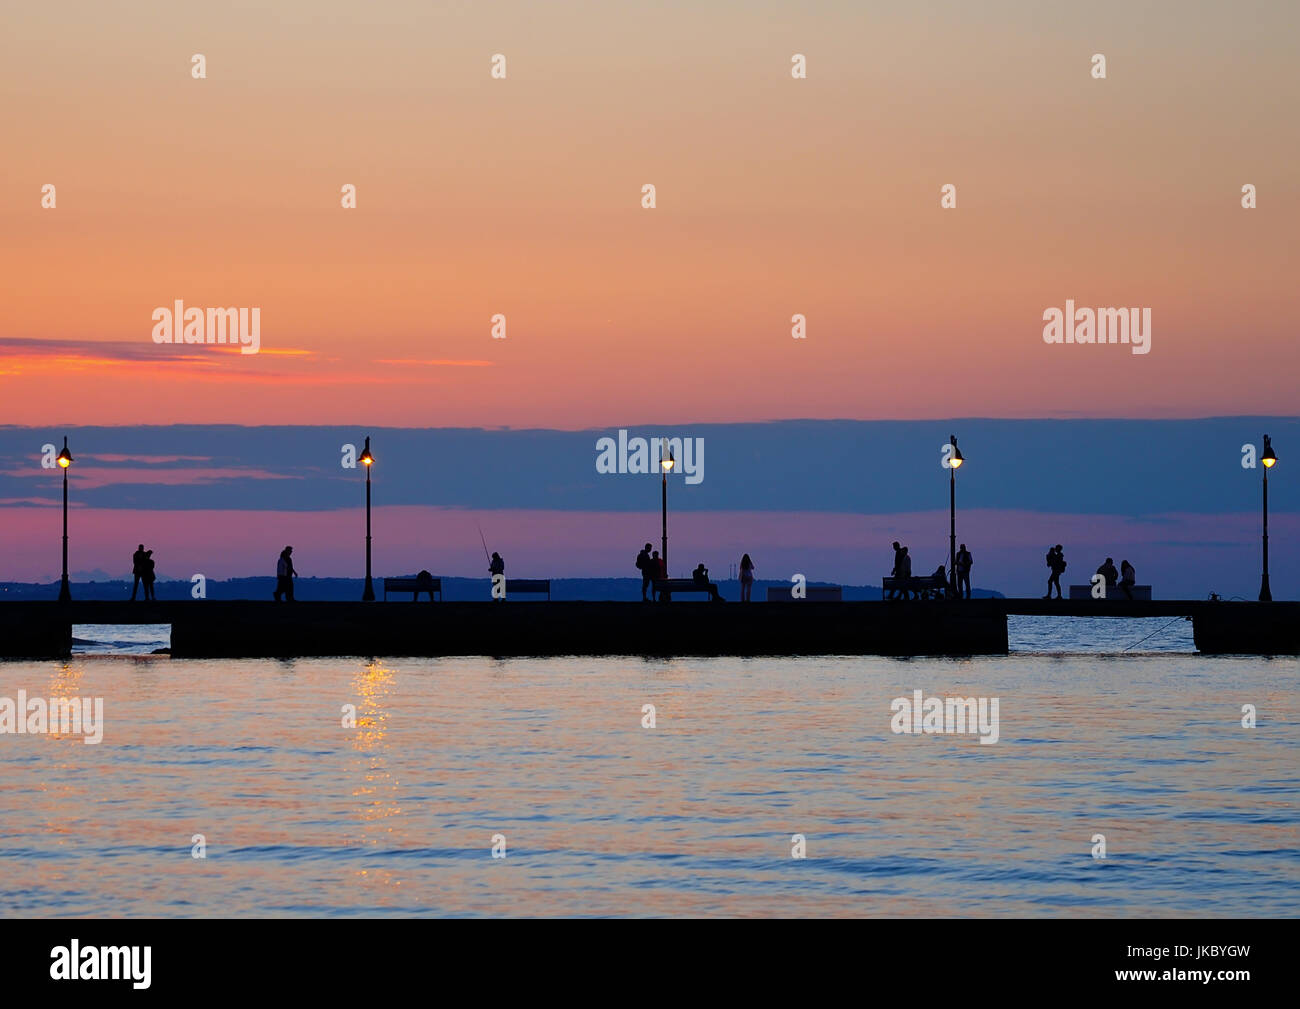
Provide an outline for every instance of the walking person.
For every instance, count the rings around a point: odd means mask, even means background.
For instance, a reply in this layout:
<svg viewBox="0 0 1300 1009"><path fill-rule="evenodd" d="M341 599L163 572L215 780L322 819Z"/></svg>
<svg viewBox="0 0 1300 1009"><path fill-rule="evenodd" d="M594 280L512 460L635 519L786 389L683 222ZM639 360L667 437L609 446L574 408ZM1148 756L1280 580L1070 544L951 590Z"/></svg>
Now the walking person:
<svg viewBox="0 0 1300 1009"><path fill-rule="evenodd" d="M955 558L956 593L958 598L971 598L970 577L970 572L974 559L963 542Z"/></svg>
<svg viewBox="0 0 1300 1009"><path fill-rule="evenodd" d="M132 590L131 601L135 601L137 592L141 584L143 578L146 553L142 543L141 543L133 554L132 559L133 586Z"/></svg>
<svg viewBox="0 0 1300 1009"><path fill-rule="evenodd" d="M286 546L280 555L277 565L277 582L273 597L275 601L281 601L282 597L290 601L294 601L294 589L293 580L297 574L292 561L292 546Z"/></svg>
<svg viewBox="0 0 1300 1009"><path fill-rule="evenodd" d="M742 557L739 568L741 588L741 602L747 602L751 600L755 566L749 555L745 553Z"/></svg>
<svg viewBox="0 0 1300 1009"><path fill-rule="evenodd" d="M642 580L641 585L642 601L648 601L647 592L651 587L654 576L654 571L651 566L651 551L652 547L650 543L646 543L644 547L638 554L636 558L636 568L640 571Z"/></svg>
<svg viewBox="0 0 1300 1009"><path fill-rule="evenodd" d="M1121 561L1119 586L1129 601L1133 599L1132 589L1136 582L1136 574L1134 568L1127 559Z"/></svg>
<svg viewBox="0 0 1300 1009"><path fill-rule="evenodd" d="M1067 567L1063 554L1062 545L1058 544L1048 550L1046 557L1046 562L1051 572L1048 584L1048 593L1042 598L1050 599L1053 586L1055 586L1058 599L1063 598L1060 583L1060 577Z"/></svg>

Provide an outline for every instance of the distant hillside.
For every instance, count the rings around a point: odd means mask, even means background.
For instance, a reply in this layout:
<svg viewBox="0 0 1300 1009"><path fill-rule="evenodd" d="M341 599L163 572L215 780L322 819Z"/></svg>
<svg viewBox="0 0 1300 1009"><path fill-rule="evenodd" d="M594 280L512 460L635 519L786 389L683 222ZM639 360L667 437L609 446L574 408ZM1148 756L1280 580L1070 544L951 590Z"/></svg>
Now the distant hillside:
<svg viewBox="0 0 1300 1009"><path fill-rule="evenodd" d="M628 578L572 578L551 580L551 600L635 601L640 599L640 580ZM303 600L360 600L365 582L358 578L299 578L296 582L296 598ZM206 597L210 599L271 599L276 579L269 577L250 577L223 581L209 580L206 584ZM71 586L73 597L80 600L105 600L130 598L131 581L95 581L85 583L73 582ZM443 598L449 601L487 600L490 592L489 579L457 578L442 579ZM0 582L0 599L33 600L57 600L59 588L58 582L43 584ZM159 600L191 599L192 582L167 580L155 583L156 595ZM843 586L843 599L848 600L881 599L880 586ZM766 600L768 585L790 590L790 582L755 581L753 596L754 601ZM721 595L727 600L739 601L740 584L734 580L717 581ZM1001 593L975 588L972 595L979 598L1001 597ZM378 578L374 581L377 598L383 599L383 582ZM390 599L410 599L409 594L390 594ZM531 596L521 598L545 601L545 597ZM810 587L829 583L809 582Z"/></svg>

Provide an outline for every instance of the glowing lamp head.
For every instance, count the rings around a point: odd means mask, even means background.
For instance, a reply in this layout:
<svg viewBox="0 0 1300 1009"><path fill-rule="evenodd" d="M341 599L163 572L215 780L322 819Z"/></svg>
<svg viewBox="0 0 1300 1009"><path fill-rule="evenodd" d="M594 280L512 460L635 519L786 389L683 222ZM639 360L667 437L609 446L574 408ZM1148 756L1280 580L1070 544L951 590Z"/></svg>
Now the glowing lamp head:
<svg viewBox="0 0 1300 1009"><path fill-rule="evenodd" d="M964 459L957 445L957 441L954 435L950 435L950 444L953 450L949 462L950 468L955 469L962 467Z"/></svg>
<svg viewBox="0 0 1300 1009"><path fill-rule="evenodd" d="M667 445L667 439L664 439L664 443L667 447L667 457L661 457L660 461L662 470L666 474L673 469L675 462L671 445Z"/></svg>
<svg viewBox="0 0 1300 1009"><path fill-rule="evenodd" d="M358 460L365 466L369 467L375 462L370 450L370 440L367 435L363 450Z"/></svg>
<svg viewBox="0 0 1300 1009"><path fill-rule="evenodd" d="M70 453L67 442L66 436L62 450L57 457L57 462L60 467L65 469L69 467L74 460Z"/></svg>
<svg viewBox="0 0 1300 1009"><path fill-rule="evenodd" d="M1261 460L1266 469L1270 469L1276 464L1277 460L1276 456L1273 450L1269 436L1264 435L1264 449Z"/></svg>

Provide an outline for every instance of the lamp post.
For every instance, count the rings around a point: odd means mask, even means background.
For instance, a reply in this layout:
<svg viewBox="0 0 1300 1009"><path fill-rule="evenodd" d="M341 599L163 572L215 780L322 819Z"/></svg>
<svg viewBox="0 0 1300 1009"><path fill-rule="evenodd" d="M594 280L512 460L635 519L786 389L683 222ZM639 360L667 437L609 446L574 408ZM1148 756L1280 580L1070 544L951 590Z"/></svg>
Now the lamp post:
<svg viewBox="0 0 1300 1009"><path fill-rule="evenodd" d="M949 461L950 477L950 555L949 574L951 587L955 593L957 585L957 576L955 564L956 548L955 525L955 472L963 464L964 459L958 447L955 435L950 435L950 444L952 448L952 453Z"/></svg>
<svg viewBox="0 0 1300 1009"><path fill-rule="evenodd" d="M68 571L68 469L73 460L68 447L67 437L65 436L62 450L57 457L58 465L63 469L63 519L62 542L62 570L61 585L58 599L62 602L71 601Z"/></svg>
<svg viewBox="0 0 1300 1009"><path fill-rule="evenodd" d="M366 568L363 601L374 601L375 597L372 576L371 558L372 552L371 523L371 468L375 462L370 450L370 439L368 435L365 439L364 448L359 460L365 468L366 476Z"/></svg>
<svg viewBox="0 0 1300 1009"><path fill-rule="evenodd" d="M1259 601L1272 601L1271 591L1269 581L1268 556L1268 472L1276 464L1277 458L1272 448L1270 436L1265 435L1263 440L1264 444L1264 450L1260 460L1264 466L1263 485L1262 568L1262 577Z"/></svg>
<svg viewBox="0 0 1300 1009"><path fill-rule="evenodd" d="M667 476L672 469L675 461L672 453L672 449L666 438L661 440L661 456L660 461L662 476L662 531L661 554L665 576L668 577L667 525ZM663 451L666 446L668 454L666 458L663 457Z"/></svg>

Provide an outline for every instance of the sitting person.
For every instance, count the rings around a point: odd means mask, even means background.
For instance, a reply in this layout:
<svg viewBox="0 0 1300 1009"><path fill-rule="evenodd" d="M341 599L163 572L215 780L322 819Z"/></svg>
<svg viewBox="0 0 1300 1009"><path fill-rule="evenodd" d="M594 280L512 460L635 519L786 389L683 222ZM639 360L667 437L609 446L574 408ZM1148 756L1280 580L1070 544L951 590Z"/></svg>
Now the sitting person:
<svg viewBox="0 0 1300 1009"><path fill-rule="evenodd" d="M1136 576L1134 568L1126 558L1121 563L1121 577L1119 582L1119 586L1129 600L1133 600L1132 589L1136 582Z"/></svg>
<svg viewBox="0 0 1300 1009"><path fill-rule="evenodd" d="M692 573L692 577L693 583L697 586L708 588L711 601L722 601L716 586L709 581L708 570L702 561Z"/></svg>
<svg viewBox="0 0 1300 1009"><path fill-rule="evenodd" d="M1116 587L1119 579L1119 573L1116 569L1112 558L1107 557L1104 563L1097 570L1096 574L1101 575L1105 578L1105 583L1108 590Z"/></svg>

